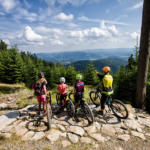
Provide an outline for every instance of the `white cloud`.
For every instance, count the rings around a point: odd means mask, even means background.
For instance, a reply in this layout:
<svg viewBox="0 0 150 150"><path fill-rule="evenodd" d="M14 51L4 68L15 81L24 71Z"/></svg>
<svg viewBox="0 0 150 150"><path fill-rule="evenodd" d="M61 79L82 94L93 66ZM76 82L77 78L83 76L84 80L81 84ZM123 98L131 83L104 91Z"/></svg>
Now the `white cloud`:
<svg viewBox="0 0 150 150"><path fill-rule="evenodd" d="M34 32L30 26L27 26L25 27L24 36L27 41L34 42L38 42L42 40L44 38L42 36Z"/></svg>
<svg viewBox="0 0 150 150"><path fill-rule="evenodd" d="M132 39L136 39L140 37L140 34L136 32L131 33L130 35Z"/></svg>
<svg viewBox="0 0 150 150"><path fill-rule="evenodd" d="M128 24L123 22L108 20L94 19L89 18L84 16L80 17L77 19L81 21L91 22L95 22L100 23L104 21L105 21L105 23L119 25L123 25L127 26Z"/></svg>
<svg viewBox="0 0 150 150"><path fill-rule="evenodd" d="M58 39L50 39L52 45L60 46L64 45L64 43Z"/></svg>
<svg viewBox="0 0 150 150"><path fill-rule="evenodd" d="M140 2L139 2L131 7L127 9L134 10L140 8L143 6L143 1L142 1Z"/></svg>
<svg viewBox="0 0 150 150"><path fill-rule="evenodd" d="M118 33L118 31L114 25L110 26L109 25L108 30L109 30L113 33L117 35Z"/></svg>
<svg viewBox="0 0 150 150"><path fill-rule="evenodd" d="M38 18L37 14L29 12L25 9L20 7L19 9L18 7L16 11L18 12L14 15L15 19L25 19L31 22L36 21Z"/></svg>
<svg viewBox="0 0 150 150"><path fill-rule="evenodd" d="M84 4L87 3L97 3L101 1L102 0L58 0L60 1L56 0L45 0L46 3L50 6L56 5L55 4L56 2L60 4L61 5L66 5L67 3L71 4L75 6L79 6Z"/></svg>
<svg viewBox="0 0 150 150"><path fill-rule="evenodd" d="M17 0L0 0L0 4L4 9L7 13L8 12L17 6L17 5L19 1Z"/></svg>
<svg viewBox="0 0 150 150"><path fill-rule="evenodd" d="M69 21L73 20L74 16L72 14L66 15L66 14L62 12L55 17L55 18L62 21Z"/></svg>

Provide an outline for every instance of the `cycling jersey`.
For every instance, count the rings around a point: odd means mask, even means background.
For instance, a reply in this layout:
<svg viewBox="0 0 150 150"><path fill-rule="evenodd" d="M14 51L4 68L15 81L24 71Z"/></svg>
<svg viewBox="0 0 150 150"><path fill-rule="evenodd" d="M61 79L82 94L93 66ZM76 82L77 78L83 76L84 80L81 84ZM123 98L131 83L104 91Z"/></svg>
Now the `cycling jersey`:
<svg viewBox="0 0 150 150"><path fill-rule="evenodd" d="M102 84L103 88L102 89L102 93L106 95L110 95L113 94L113 90L112 86L113 82L113 77L109 74L102 75L98 74L98 76L100 79L101 81L102 79Z"/></svg>

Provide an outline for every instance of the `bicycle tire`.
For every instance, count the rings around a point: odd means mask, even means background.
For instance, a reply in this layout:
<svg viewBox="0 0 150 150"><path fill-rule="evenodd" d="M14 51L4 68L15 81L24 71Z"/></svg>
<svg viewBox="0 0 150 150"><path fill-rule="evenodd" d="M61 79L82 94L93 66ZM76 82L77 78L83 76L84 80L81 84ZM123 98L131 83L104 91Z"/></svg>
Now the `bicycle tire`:
<svg viewBox="0 0 150 150"><path fill-rule="evenodd" d="M56 101L58 106L61 106L60 99L60 94L58 92L56 95Z"/></svg>
<svg viewBox="0 0 150 150"><path fill-rule="evenodd" d="M73 95L74 97L74 93L72 91L71 94L70 92L68 96L70 100L74 100L70 97Z"/></svg>
<svg viewBox="0 0 150 150"><path fill-rule="evenodd" d="M83 106L83 110L87 119L89 122L89 123L93 123L94 121L94 116L91 109L90 108L89 106L85 101L83 105L85 106Z"/></svg>
<svg viewBox="0 0 150 150"><path fill-rule="evenodd" d="M89 93L90 99L94 105L98 106L99 104L100 106L100 97L96 91L92 91Z"/></svg>
<svg viewBox="0 0 150 150"><path fill-rule="evenodd" d="M127 119L129 114L128 110L124 103L119 100L115 99L113 99L110 106L112 110L112 111L115 115L117 117L121 119ZM121 111L121 106L120 108L118 105L122 106L123 109L124 107L124 112L123 113L125 112L125 115L123 114L119 111Z"/></svg>
<svg viewBox="0 0 150 150"><path fill-rule="evenodd" d="M70 117L73 117L75 114L75 107L72 101L69 99L66 104L66 106L67 112Z"/></svg>
<svg viewBox="0 0 150 150"><path fill-rule="evenodd" d="M47 113L47 117L48 129L52 128L51 127L51 123L52 111L49 103L46 104Z"/></svg>

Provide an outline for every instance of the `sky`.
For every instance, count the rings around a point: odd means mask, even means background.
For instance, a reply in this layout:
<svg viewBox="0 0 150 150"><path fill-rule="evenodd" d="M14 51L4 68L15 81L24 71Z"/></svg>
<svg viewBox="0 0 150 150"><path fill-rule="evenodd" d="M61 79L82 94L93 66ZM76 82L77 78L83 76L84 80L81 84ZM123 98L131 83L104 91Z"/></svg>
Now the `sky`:
<svg viewBox="0 0 150 150"><path fill-rule="evenodd" d="M0 0L0 39L6 42L10 47L16 45L20 50L25 51L29 51L33 53L44 52L57 52L66 51L87 50L114 48L133 48L136 44L137 38L140 39L141 23L142 18L142 14L143 0Z"/></svg>

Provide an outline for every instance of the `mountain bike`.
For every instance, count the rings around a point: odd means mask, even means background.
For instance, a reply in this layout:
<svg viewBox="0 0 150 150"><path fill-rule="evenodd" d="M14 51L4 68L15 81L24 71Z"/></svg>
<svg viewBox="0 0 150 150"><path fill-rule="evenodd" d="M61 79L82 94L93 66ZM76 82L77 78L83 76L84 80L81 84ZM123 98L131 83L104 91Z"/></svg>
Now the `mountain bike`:
<svg viewBox="0 0 150 150"><path fill-rule="evenodd" d="M110 96L107 96L106 103L107 107L108 105L108 110L113 112L115 116L121 119L127 119L129 114L128 110L124 103L121 101L117 99L112 99L112 98L111 94Z"/></svg>
<svg viewBox="0 0 150 150"><path fill-rule="evenodd" d="M89 94L90 99L94 105L99 106L99 104L101 97L101 90L99 86L99 84L96 88L96 90L91 91Z"/></svg>
<svg viewBox="0 0 150 150"><path fill-rule="evenodd" d="M68 100L66 97L66 104L65 101L60 102L62 101L60 99L60 95L61 94L57 93L56 96L57 105L60 107L66 107L67 112L70 117L73 117L75 113L75 107L71 99L69 98ZM63 104L62 105L62 103L63 103Z"/></svg>
<svg viewBox="0 0 150 150"><path fill-rule="evenodd" d="M80 97L79 98L79 102L77 105L74 101L74 104L76 108L77 111L77 108L80 108L82 112L88 121L89 123L93 123L94 121L94 116L92 112L92 111L89 106L84 100L82 96ZM72 90L69 94L69 99L71 99L71 96L74 94ZM76 110L75 114L75 116L77 112Z"/></svg>
<svg viewBox="0 0 150 150"><path fill-rule="evenodd" d="M46 97L46 108L47 114L46 112L47 116L48 127L50 130L51 126L52 112L51 101L51 96L50 92L49 92Z"/></svg>

